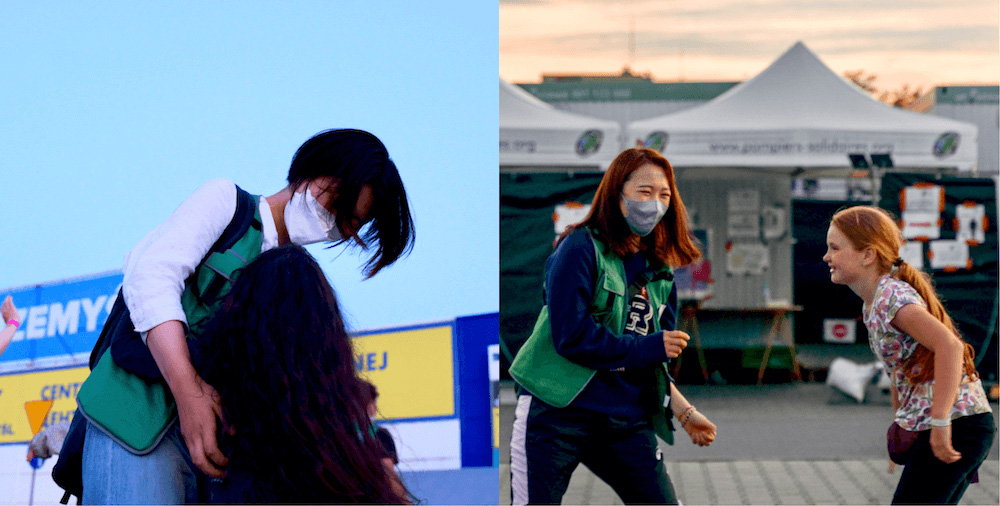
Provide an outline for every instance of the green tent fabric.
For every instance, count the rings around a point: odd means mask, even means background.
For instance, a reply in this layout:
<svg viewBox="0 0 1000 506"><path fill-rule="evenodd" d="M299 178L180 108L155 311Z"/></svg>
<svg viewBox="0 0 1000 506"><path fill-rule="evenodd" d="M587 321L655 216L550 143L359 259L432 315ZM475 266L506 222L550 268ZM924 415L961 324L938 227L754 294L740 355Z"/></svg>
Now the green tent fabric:
<svg viewBox="0 0 1000 506"><path fill-rule="evenodd" d="M920 182L932 183L945 188L945 208L941 216L943 220L940 236L941 240L954 240L957 236L951 224L956 215L956 207L967 201L973 201L984 206L989 225L982 243L968 249L973 264L970 270L960 269L954 273L931 269L927 260L928 244L923 245L925 264L924 270L930 274L946 309L965 339L975 348L978 370L984 379L993 380L997 379L997 343L998 275L998 249L996 188L992 178L967 178L901 173L888 173L882 177L879 206L897 217L901 217L900 202L900 190Z"/></svg>
<svg viewBox="0 0 1000 506"><path fill-rule="evenodd" d="M552 216L556 206L567 202L590 203L603 174L597 173L583 173L573 174L562 172L558 173L500 174L500 300L501 370L505 376L512 356L528 337L543 303L543 281L545 261L553 251L553 244L556 237Z"/></svg>

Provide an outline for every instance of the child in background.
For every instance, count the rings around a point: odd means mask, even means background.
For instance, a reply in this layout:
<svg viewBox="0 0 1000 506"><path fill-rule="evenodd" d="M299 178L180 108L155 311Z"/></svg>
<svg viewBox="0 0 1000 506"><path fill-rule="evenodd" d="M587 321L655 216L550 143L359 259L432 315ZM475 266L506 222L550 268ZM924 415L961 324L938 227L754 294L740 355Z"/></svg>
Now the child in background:
<svg viewBox="0 0 1000 506"><path fill-rule="evenodd" d="M369 415L372 421L370 427L373 434L380 444L381 455L382 461L388 473L392 476L397 487L397 492L405 495L405 488L403 488L401 479L396 468L399 462L397 450L391 433L385 428L373 423L378 413L377 400L379 396L379 392L376 386L372 383L366 380L362 380L366 394L368 410Z"/></svg>
<svg viewBox="0 0 1000 506"><path fill-rule="evenodd" d="M368 411L369 415L373 421L372 426L374 430L375 436L379 441L384 449L383 460L387 466L393 469L398 463L398 456L394 441L388 430L375 424L374 421L378 413L377 400L379 396L379 392L376 386L372 383L366 380L362 380L366 390Z"/></svg>

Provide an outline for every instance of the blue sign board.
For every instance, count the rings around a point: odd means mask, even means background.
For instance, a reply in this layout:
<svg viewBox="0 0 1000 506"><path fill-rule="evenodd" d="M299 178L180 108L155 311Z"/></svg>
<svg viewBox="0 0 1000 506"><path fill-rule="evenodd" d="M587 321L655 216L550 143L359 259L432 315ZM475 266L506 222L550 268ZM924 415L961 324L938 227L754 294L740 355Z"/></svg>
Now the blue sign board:
<svg viewBox="0 0 1000 506"><path fill-rule="evenodd" d="M90 353L99 336L104 323L120 288L123 277L122 272L111 272L93 276L4 290L0 290L0 300L10 295L19 313L20 326L7 349L0 357L0 374L16 372L84 365L88 363Z"/></svg>

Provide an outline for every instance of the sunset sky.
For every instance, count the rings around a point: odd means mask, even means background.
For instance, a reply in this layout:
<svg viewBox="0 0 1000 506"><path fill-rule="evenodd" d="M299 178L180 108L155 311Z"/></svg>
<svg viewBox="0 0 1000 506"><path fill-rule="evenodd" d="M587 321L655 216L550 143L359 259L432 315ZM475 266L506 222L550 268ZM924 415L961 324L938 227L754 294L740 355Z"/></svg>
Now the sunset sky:
<svg viewBox="0 0 1000 506"><path fill-rule="evenodd" d="M754 76L800 40L838 74L858 69L877 74L876 87L893 91L905 84L927 90L941 84L996 84L1000 79L1000 3L995 0L971 0L958 3L935 0L833 0L820 3L812 0L761 0L755 1L709 0L682 2L674 0L500 0L500 77L511 82L540 82L542 74L579 73L618 73L627 65L636 73L650 73L655 81L741 81ZM629 27L635 30L634 58L629 52Z"/></svg>

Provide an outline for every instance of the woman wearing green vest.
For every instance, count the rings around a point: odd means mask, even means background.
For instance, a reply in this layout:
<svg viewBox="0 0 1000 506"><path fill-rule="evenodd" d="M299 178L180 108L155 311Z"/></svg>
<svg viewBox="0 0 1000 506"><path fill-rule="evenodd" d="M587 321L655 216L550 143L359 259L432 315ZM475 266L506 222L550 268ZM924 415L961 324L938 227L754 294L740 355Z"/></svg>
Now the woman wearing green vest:
<svg viewBox="0 0 1000 506"><path fill-rule="evenodd" d="M99 363L81 389L80 406L89 421L83 449L83 502L89 504L177 504L202 501L198 483L223 476L227 460L219 449L217 428L223 421L217 392L194 371L187 342L187 330L205 319L205 315L193 322L187 302L191 289L184 282L201 268L207 254L236 216L238 191L233 182L218 178L201 186L126 256L122 293L133 323L147 345L169 391L161 401L169 406L170 398L176 401L176 422L147 428L143 416L136 420L131 406L149 402L149 397L113 399L123 407L119 412L101 407L112 414L95 426L97 407L88 410L84 402L84 392L97 404L109 401L88 385L102 367ZM364 268L369 278L411 250L413 242L413 224L401 179L384 145L372 134L360 130L342 129L321 132L305 142L295 153L288 174L286 187L271 196L254 198L253 224L237 245L241 245L234 256L244 265L265 251L288 244L303 245L320 242L361 246L372 252ZM135 446L136 434L153 444ZM168 416L172 420L172 409L161 408ZM110 360L107 352L101 362Z"/></svg>
<svg viewBox="0 0 1000 506"><path fill-rule="evenodd" d="M672 419L676 417L695 445L708 446L714 439L717 428L682 396L668 376L664 362L681 354L689 336L673 329L678 305L670 268L689 264L701 256L688 234L686 210L678 194L671 165L655 150L634 147L619 154L603 176L586 219L564 232L546 265L544 306L532 334L514 359L510 371L520 387L511 444L511 483L513 504L559 504L575 468L581 462L613 488L625 503L677 504L677 499L657 446L656 434L672 444Z"/></svg>

